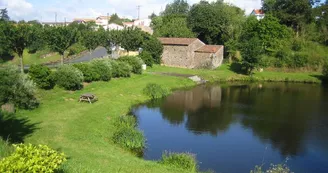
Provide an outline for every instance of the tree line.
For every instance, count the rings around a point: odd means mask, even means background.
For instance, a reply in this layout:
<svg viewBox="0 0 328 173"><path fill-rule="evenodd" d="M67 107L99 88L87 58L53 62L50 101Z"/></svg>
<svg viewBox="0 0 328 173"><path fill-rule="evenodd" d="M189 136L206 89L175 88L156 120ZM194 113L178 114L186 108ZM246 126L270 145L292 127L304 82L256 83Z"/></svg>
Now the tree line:
<svg viewBox="0 0 328 173"><path fill-rule="evenodd" d="M24 72L23 56L24 50L28 50L31 52L35 52L47 48L54 52L61 54L61 64L63 64L68 49L75 44L78 43L82 45L91 52L99 46L105 47L109 53L115 48L118 49L121 47L128 51L136 51L141 48L152 56L152 60L156 63L160 63L160 58L163 48L158 39L142 31L138 28L132 27L121 30L105 30L101 27L99 28L92 22L81 24L74 22L66 26L55 26L43 25L37 21L31 21L27 22L23 21L17 22L11 22L6 9L2 9L0 15L0 57L7 55L17 54L20 59L20 64L21 72Z"/></svg>
<svg viewBox="0 0 328 173"><path fill-rule="evenodd" d="M320 70L327 60L328 32L328 0L324 4L319 0L262 0L262 9L265 14L264 20L257 20L255 16L245 14L243 10L231 4L226 3L222 0L218 0L214 2L202 1L191 6L184 0L175 0L166 6L165 10L158 15L152 14L152 26L154 30L154 35L158 37L197 37L204 42L208 44L221 44L225 46L225 56L231 61L240 63L244 72L251 73L255 68L266 67L291 68L298 68L314 70Z"/></svg>

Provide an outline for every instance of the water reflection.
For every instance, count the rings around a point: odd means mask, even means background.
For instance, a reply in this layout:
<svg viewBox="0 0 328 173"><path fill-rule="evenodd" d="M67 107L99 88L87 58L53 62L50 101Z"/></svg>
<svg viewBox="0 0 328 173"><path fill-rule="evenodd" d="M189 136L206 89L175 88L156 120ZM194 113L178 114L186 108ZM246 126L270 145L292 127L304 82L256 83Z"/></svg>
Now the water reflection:
<svg viewBox="0 0 328 173"><path fill-rule="evenodd" d="M235 85L229 86L198 86L192 90L176 92L164 99L155 103L148 103L146 107L153 108L157 108L164 120L174 126L182 126L190 132L197 136L209 134L214 137L217 137L232 130L232 124L240 124L246 131L248 130L261 141L262 145L270 145L279 151L281 158L306 155L311 148L308 146L316 147L316 150L327 153L328 145L328 139L326 135L328 132L328 119L327 115L328 109L328 91L321 86L315 85L276 83L268 84ZM327 155L323 160L328 161Z"/></svg>

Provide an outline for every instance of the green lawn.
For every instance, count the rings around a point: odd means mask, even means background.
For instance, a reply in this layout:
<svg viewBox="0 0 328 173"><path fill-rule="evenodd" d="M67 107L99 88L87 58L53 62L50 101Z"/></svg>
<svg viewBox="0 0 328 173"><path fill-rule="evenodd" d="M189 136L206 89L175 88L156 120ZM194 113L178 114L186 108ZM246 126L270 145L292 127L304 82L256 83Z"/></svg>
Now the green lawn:
<svg viewBox="0 0 328 173"><path fill-rule="evenodd" d="M48 57L44 58L40 57L43 55L47 54L49 52L47 51L39 51L35 53L31 54L26 50L25 50L23 54L23 59L24 65L41 64L46 63L59 61L61 58L61 57L58 53L54 53L54 54ZM20 60L18 56L16 54L15 57L11 60L4 62L4 64L13 64L18 65L20 64Z"/></svg>
<svg viewBox="0 0 328 173"><path fill-rule="evenodd" d="M155 82L160 84L169 88L174 88L185 87L194 85L194 83L188 80L175 77L145 74L141 75L133 75L132 78L120 79L114 79L109 82L95 82L90 84L80 91L72 92L56 88L50 91L40 90L38 95L42 103L38 109L31 111L24 111L22 110L17 112L17 117L28 117L32 123L40 123L37 125L38 129L29 137L24 142L36 144L46 144L67 154L70 159L65 166L65 170L69 172L164 172L184 172L167 167L151 161L146 161L136 157L130 153L113 144L110 139L114 128L111 121L113 117L123 115L127 113L132 105L146 101L148 98L141 94L144 87L150 82ZM94 104L80 103L77 100L82 93L91 93L95 94L100 100Z"/></svg>
<svg viewBox="0 0 328 173"><path fill-rule="evenodd" d="M188 69L169 67L160 66L156 65L148 71L157 73L159 72L170 73L189 74L198 75L203 78L211 82L226 81L249 81L253 80L258 81L267 81L286 82L290 81L295 82L320 83L322 81L316 76L321 76L321 73L315 72L298 72L292 73L272 71L257 72L251 77L247 75L242 74L238 74L230 70L230 65L224 64L218 68L214 70L196 69Z"/></svg>
<svg viewBox="0 0 328 173"><path fill-rule="evenodd" d="M229 70L229 65L225 65L215 70L195 70L174 68L159 66L155 66L149 69L142 75L134 75L130 78L113 79L109 82L94 82L85 86L83 90L77 91L68 91L58 88L49 91L41 90L38 91L38 96L41 102L40 107L32 111L20 110L16 113L18 117L31 119L31 123L36 123L37 130L25 139L25 143L42 144L46 144L53 148L64 152L69 158L68 162L64 165L64 169L68 172L134 172L138 173L151 172L184 172L183 170L179 170L150 161L146 161L137 157L112 143L111 139L114 129L113 122L113 118L127 113L132 105L146 101L148 98L142 94L142 90L148 83L152 82L160 84L171 89L185 87L190 87L196 84L185 78L155 74L160 72L198 75L210 81L245 80L249 80L248 76L237 74ZM277 81L288 78L294 81L308 81L319 82L321 81L311 75L321 75L314 73L292 73L272 72L257 73L253 76L260 79ZM100 100L94 104L82 103L77 102L79 96L84 93L94 93Z"/></svg>

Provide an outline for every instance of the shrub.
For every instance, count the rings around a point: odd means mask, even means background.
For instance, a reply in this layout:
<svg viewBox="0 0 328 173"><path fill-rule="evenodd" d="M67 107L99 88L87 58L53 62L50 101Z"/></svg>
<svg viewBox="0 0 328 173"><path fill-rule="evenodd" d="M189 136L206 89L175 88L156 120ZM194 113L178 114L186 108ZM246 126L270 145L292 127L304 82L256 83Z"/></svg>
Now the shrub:
<svg viewBox="0 0 328 173"><path fill-rule="evenodd" d="M100 75L95 71L89 63L77 63L79 64L74 64L73 66L78 69L83 73L84 81L86 82L90 82L95 81L100 79Z"/></svg>
<svg viewBox="0 0 328 173"><path fill-rule="evenodd" d="M45 89L52 89L55 85L54 79L52 78L51 73L52 73L49 67L48 67L44 65L31 65L31 67L29 69L29 74L32 80L36 83L38 87Z"/></svg>
<svg viewBox="0 0 328 173"><path fill-rule="evenodd" d="M149 83L143 90L143 93L151 98L152 100L164 97L169 93L167 89L163 88L158 84L153 83Z"/></svg>
<svg viewBox="0 0 328 173"><path fill-rule="evenodd" d="M18 74L17 68L16 68L12 66L7 66L5 67L0 69L0 105L8 103L12 103L16 106L23 109L32 109L36 108L39 104L39 103L35 96L36 88L36 86L34 82L27 77L29 76L19 73Z"/></svg>
<svg viewBox="0 0 328 173"><path fill-rule="evenodd" d="M150 36L149 37L145 39L142 46L143 50L148 52L150 53L153 60L156 64L160 64L161 62L161 56L163 52L163 46L159 40L156 37Z"/></svg>
<svg viewBox="0 0 328 173"><path fill-rule="evenodd" d="M1 160L0 165L0 172L53 172L59 168L59 167L66 159L64 154L51 149L45 145L41 145L35 146L30 144L26 145L22 144L14 145L15 150L12 155Z"/></svg>
<svg viewBox="0 0 328 173"><path fill-rule="evenodd" d="M142 51L142 54L141 52L140 57L147 66L152 67L154 62L153 61L152 55L147 51Z"/></svg>
<svg viewBox="0 0 328 173"><path fill-rule="evenodd" d="M91 62L91 66L94 71L97 75L97 78L99 75L99 78L95 79L96 80L109 81L111 79L112 75L112 68L110 62L110 61L102 59L97 59L92 61Z"/></svg>
<svg viewBox="0 0 328 173"><path fill-rule="evenodd" d="M117 77L115 78L122 77L130 77L131 73L131 66L128 64L124 62L113 60L109 61L111 62L112 70L112 77Z"/></svg>
<svg viewBox="0 0 328 173"><path fill-rule="evenodd" d="M72 46L68 48L68 56L70 56L78 54L84 51L85 50L87 49L82 45L82 44L78 42L78 43L73 44Z"/></svg>
<svg viewBox="0 0 328 173"><path fill-rule="evenodd" d="M291 57L291 63L287 65L289 65L289 67L297 68L301 67L305 67L308 63L309 59L308 61L308 56L306 54L296 53L295 55Z"/></svg>
<svg viewBox="0 0 328 173"><path fill-rule="evenodd" d="M162 158L160 162L161 163L165 165L173 166L175 167L184 169L189 171L190 172L197 172L197 162L194 155L189 153L174 153L164 152L162 156Z"/></svg>
<svg viewBox="0 0 328 173"><path fill-rule="evenodd" d="M125 125L121 127L115 132L114 133L112 138L114 143L117 144L122 147L134 152L138 153L142 153L145 146L145 138L142 132L132 127L128 127L128 126L126 123Z"/></svg>
<svg viewBox="0 0 328 173"><path fill-rule="evenodd" d="M132 72L136 74L142 74L142 66L143 62L140 58L133 56L123 56L121 57L117 60L128 63L132 68Z"/></svg>
<svg viewBox="0 0 328 173"><path fill-rule="evenodd" d="M120 116L114 120L114 126L117 128L125 127L130 128L128 127L132 128L135 128L136 126L136 121L135 117L134 117L130 115L126 115L124 116Z"/></svg>
<svg viewBox="0 0 328 173"><path fill-rule="evenodd" d="M59 67L57 71L54 73L54 77L57 85L67 90L78 90L82 88L84 86L82 85L83 79L83 75L81 71L74 67L70 65L64 65L60 67Z"/></svg>

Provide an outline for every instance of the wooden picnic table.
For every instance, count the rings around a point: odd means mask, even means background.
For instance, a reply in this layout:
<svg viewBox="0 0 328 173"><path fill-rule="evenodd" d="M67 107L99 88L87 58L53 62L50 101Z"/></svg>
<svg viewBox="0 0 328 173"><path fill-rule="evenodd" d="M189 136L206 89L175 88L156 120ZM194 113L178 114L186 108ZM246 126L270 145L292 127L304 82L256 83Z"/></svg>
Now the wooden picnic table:
<svg viewBox="0 0 328 173"><path fill-rule="evenodd" d="M87 94L82 94L80 97L79 102L84 101L86 101L90 103L90 105L93 101L94 102L98 100L96 96L95 95L90 93L85 93Z"/></svg>

